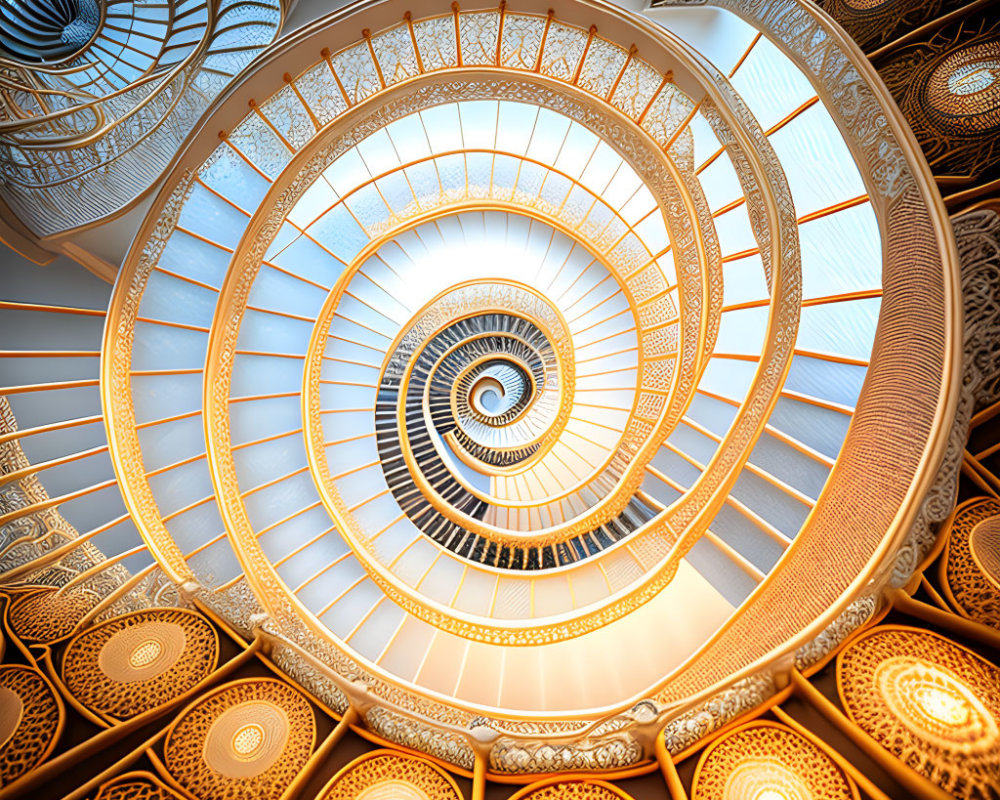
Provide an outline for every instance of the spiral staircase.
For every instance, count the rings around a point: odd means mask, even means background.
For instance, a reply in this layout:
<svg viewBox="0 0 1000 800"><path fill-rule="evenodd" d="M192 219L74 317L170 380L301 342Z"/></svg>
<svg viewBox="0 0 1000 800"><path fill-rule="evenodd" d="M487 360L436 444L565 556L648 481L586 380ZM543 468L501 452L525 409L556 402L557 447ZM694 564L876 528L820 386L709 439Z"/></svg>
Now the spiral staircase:
<svg viewBox="0 0 1000 800"><path fill-rule="evenodd" d="M288 3L212 2L79 4L16 0L1 43L0 144L6 224L23 225L41 244L68 241L106 217L149 203L112 287L82 278L59 259L44 299L23 265L10 269L24 283L0 303L9 330L1 392L0 565L8 637L32 660L33 648L60 646L125 615L196 610L282 678L258 697L245 687L217 707L298 709L288 682L338 719L331 742L349 727L473 778L473 798L481 800L486 773L501 783L567 771L626 776L672 758L782 697L792 673L824 668L836 650L876 623L940 550L932 527L952 510L959 440L988 393L963 374L960 258L942 198L911 131L869 62L825 15L802 1L651 8L643 18L597 0L546 7L357 4L277 37ZM150 772L176 795L217 796L185 773L194 713L176 719ZM232 730L233 765L287 728L267 716ZM304 754L273 797L290 798L326 750L298 742ZM145 642L128 657L144 669L167 644ZM450 798L450 777L426 777ZM756 776L728 794L760 789Z"/></svg>

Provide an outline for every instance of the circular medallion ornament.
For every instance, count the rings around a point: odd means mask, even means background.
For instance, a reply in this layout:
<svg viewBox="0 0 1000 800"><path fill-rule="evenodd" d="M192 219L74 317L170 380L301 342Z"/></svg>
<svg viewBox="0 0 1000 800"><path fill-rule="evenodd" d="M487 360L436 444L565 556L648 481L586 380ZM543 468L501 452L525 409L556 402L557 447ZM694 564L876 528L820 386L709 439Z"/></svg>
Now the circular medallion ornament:
<svg viewBox="0 0 1000 800"><path fill-rule="evenodd" d="M246 702L225 710L212 724L205 741L204 755L206 763L216 772L230 778L238 779L255 777L268 769L281 754L284 744L289 738L289 719L284 710L270 702Z"/></svg>
<svg viewBox="0 0 1000 800"><path fill-rule="evenodd" d="M376 750L359 757L340 770L320 793L317 800L461 800L462 795L451 776L432 763L411 755L385 750Z"/></svg>
<svg viewBox="0 0 1000 800"><path fill-rule="evenodd" d="M969 136L994 130L1000 127L1000 39L994 39L961 48L945 57L931 72L927 80L926 97L932 109L937 112L933 118L940 125L942 132Z"/></svg>
<svg viewBox="0 0 1000 800"><path fill-rule="evenodd" d="M96 593L84 590L63 593L57 588L48 587L22 595L12 603L8 613L8 619L12 632L24 642L37 643L46 643L65 637L73 631L81 618L99 602L100 598Z"/></svg>
<svg viewBox="0 0 1000 800"><path fill-rule="evenodd" d="M837 681L842 703L850 718L882 746L957 797L966 798L989 796L990 787L995 787L1000 764L1000 668L945 638L919 629L885 625L859 637L837 656Z"/></svg>
<svg viewBox="0 0 1000 800"><path fill-rule="evenodd" d="M942 586L952 603L965 615L977 621L1000 629L1000 566L997 555L1000 551L1000 501L989 498L976 498L959 505L950 528L940 572Z"/></svg>
<svg viewBox="0 0 1000 800"><path fill-rule="evenodd" d="M93 712L121 719L126 719L161 705L188 691L216 668L218 657L218 638L214 627L197 613L179 609L155 609L127 614L92 627L72 639L67 646L62 665L63 681L76 699Z"/></svg>
<svg viewBox="0 0 1000 800"><path fill-rule="evenodd" d="M224 685L194 703L172 724L164 746L165 765L173 777L188 791L197 797L222 796L252 800L259 798L278 798L303 767L312 751L315 739L315 721L312 708L302 695L283 682L270 679L250 679Z"/></svg>
<svg viewBox="0 0 1000 800"><path fill-rule="evenodd" d="M63 724L63 711L62 704L49 682L34 668L18 665L0 666L0 786L7 785L45 760L55 746Z"/></svg>
<svg viewBox="0 0 1000 800"><path fill-rule="evenodd" d="M974 751L982 747L989 749L996 747L1000 733L993 715L966 685L947 671L931 665L919 658L908 656L898 656L885 659L875 673L875 683L880 693L901 722L916 736L926 738L943 748Z"/></svg>
<svg viewBox="0 0 1000 800"><path fill-rule="evenodd" d="M874 11L885 5L893 2L893 0L844 0L845 4L851 8L859 11L866 12Z"/></svg>
<svg viewBox="0 0 1000 800"><path fill-rule="evenodd" d="M936 174L971 181L987 173L996 160L997 134L1000 130L1000 29L995 16L986 11L981 14L951 20L909 43L907 47L879 59L879 72L898 103Z"/></svg>
<svg viewBox="0 0 1000 800"><path fill-rule="evenodd" d="M991 582L995 589L1000 590L1000 519L992 518L981 523L974 528L969 537L969 550L973 559L985 577Z"/></svg>
<svg viewBox="0 0 1000 800"><path fill-rule="evenodd" d="M740 727L713 742L702 753L693 782L693 795L702 800L819 800L858 800L859 796L853 784L836 763L817 746L786 726L762 720Z"/></svg>

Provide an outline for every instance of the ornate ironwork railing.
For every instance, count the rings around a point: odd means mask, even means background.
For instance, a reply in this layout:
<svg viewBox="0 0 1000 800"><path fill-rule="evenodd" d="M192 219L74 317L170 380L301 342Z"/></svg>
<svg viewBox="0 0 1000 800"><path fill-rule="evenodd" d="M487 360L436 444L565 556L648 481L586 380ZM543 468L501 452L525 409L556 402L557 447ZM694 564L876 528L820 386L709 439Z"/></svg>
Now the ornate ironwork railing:
<svg viewBox="0 0 1000 800"><path fill-rule="evenodd" d="M164 2L118 0L17 0L6 6L0 43L0 169L5 177L0 195L21 221L39 238L86 226L128 207L155 183L212 100L274 39L291 4L286 0L168 0Z"/></svg>

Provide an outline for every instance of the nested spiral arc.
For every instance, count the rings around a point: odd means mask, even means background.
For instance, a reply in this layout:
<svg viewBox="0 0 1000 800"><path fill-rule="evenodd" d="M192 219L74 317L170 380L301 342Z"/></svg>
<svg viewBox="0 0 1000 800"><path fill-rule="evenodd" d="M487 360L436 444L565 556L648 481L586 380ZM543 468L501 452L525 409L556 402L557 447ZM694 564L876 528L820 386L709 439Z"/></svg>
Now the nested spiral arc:
<svg viewBox="0 0 1000 800"><path fill-rule="evenodd" d="M61 2L50 0L11 0L3 5L3 24L0 30L0 53L7 54L21 61L32 63L52 63L66 60L88 43L97 31L101 18L101 10L96 0L65 0Z"/></svg>
<svg viewBox="0 0 1000 800"><path fill-rule="evenodd" d="M415 489L402 452L403 444L398 420L400 402L405 415L405 438L421 472L443 500L462 513L481 520L487 513L488 502L469 493L455 474L455 466L447 464L440 447L449 438L466 454L492 467L518 463L538 451L538 441L510 442L513 446L503 449L502 433L510 433L508 414L517 415L537 391L543 394L547 376L550 392L558 387L555 356L546 335L529 320L509 314L478 314L458 321L436 334L410 359L411 367L405 376L387 368L380 383L375 406L377 443L387 484L403 510L419 528L440 543L464 555L471 552L473 541L459 524L442 518L425 495ZM471 391L493 365L509 364L512 356L531 368L532 391L491 422L472 402Z"/></svg>
<svg viewBox="0 0 1000 800"><path fill-rule="evenodd" d="M420 472L441 500L470 519L485 520L494 504L483 497L496 468L517 466L541 451L544 440L552 441L563 383L554 349L545 332L527 318L511 313L476 314L455 322L431 337L409 360L405 371L385 369L375 403L377 445L386 481L402 510L424 533L453 552L476 562L507 569L548 569L584 559L622 539L654 516L654 510L635 497L621 514L587 533L547 546L509 544L493 540L441 515L432 501L415 484L402 448L408 447ZM477 407L473 392L483 381L504 392L498 412L492 415ZM614 490L610 483L597 489L595 494ZM478 480L484 492L470 491Z"/></svg>

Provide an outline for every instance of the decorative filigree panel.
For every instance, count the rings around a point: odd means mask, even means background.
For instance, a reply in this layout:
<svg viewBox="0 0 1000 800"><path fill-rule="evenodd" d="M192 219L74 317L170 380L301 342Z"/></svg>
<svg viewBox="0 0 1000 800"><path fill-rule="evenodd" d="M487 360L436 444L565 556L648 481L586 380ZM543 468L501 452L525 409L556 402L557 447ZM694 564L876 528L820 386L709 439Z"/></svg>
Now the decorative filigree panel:
<svg viewBox="0 0 1000 800"><path fill-rule="evenodd" d="M817 746L786 726L768 722L755 722L736 729L715 741L704 750L698 764L692 786L694 796L700 800L746 800L750 798L770 797L803 800L818 798L825 800L858 800L859 796L853 784L837 764Z"/></svg>
<svg viewBox="0 0 1000 800"><path fill-rule="evenodd" d="M11 515L29 506L40 505L40 510L20 515L0 527L0 571L24 567L52 550L78 538L78 532L61 514L58 507L46 507L49 495L36 475L30 473L18 480L5 482L0 488L0 516ZM100 551L91 542L81 542L77 547L54 563L42 566L24 578L29 583L62 586L80 573L105 560ZM0 475L27 471L31 465L16 437L0 442ZM18 430L18 423L7 398L0 395L0 434L4 438ZM119 564L107 566L100 587L108 590L128 578L128 571ZM49 631L58 630L58 624Z"/></svg>
<svg viewBox="0 0 1000 800"><path fill-rule="evenodd" d="M40 643L49 642L63 637L71 633L86 613L90 611L99 601L100 597L93 592L81 591L63 593L57 588L47 588L34 591L19 597L11 606L8 617L12 632L25 642Z"/></svg>
<svg viewBox="0 0 1000 800"><path fill-rule="evenodd" d="M164 746L164 764L176 781L196 797L225 797L231 800L277 800L308 760L315 742L315 720L311 706L300 693L282 681L267 679L249 679L224 685L199 699L171 725Z"/></svg>
<svg viewBox="0 0 1000 800"><path fill-rule="evenodd" d="M775 691L774 679L767 673L746 678L719 692L708 701L669 721L663 730L664 744L669 752L675 754L679 753L746 712L764 703Z"/></svg>
<svg viewBox="0 0 1000 800"><path fill-rule="evenodd" d="M75 698L92 711L121 719L131 717L163 704L191 689L215 668L218 658L218 642L216 630L198 614L186 610L158 609L125 615L93 627L74 637L67 646L62 665L63 682Z"/></svg>
<svg viewBox="0 0 1000 800"><path fill-rule="evenodd" d="M439 730L423 721L380 707L375 707L366 712L365 719L371 729L390 742L418 750L468 770L474 767L475 754L467 738L455 733Z"/></svg>
<svg viewBox="0 0 1000 800"><path fill-rule="evenodd" d="M552 743L544 741L534 741L524 742L502 736L495 742L490 754L490 765L499 772L516 773L605 770L626 768L643 760L643 749L634 737L627 733L619 733L601 737L597 736L572 743Z"/></svg>
<svg viewBox="0 0 1000 800"><path fill-rule="evenodd" d="M969 394L969 413L974 413L1000 399L1000 216L994 209L985 208L971 211L954 218L953 224L962 270L962 287L964 318L964 330L963 385ZM960 445L964 447L965 430Z"/></svg>
<svg viewBox="0 0 1000 800"><path fill-rule="evenodd" d="M855 640L837 656L837 682L841 700L849 717L889 752L958 798L987 798L996 786L1000 763L1000 669L970 651L936 634L913 628L881 626Z"/></svg>

